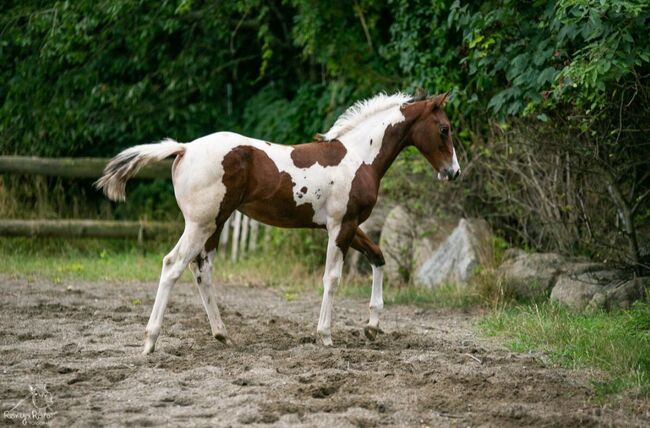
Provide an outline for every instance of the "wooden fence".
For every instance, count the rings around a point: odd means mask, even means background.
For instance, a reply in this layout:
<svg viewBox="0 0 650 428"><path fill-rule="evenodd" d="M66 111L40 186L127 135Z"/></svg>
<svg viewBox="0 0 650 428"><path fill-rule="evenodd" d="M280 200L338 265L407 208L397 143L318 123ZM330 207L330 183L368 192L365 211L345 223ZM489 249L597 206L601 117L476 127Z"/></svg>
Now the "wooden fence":
<svg viewBox="0 0 650 428"><path fill-rule="evenodd" d="M137 239L139 243L146 239L171 235L181 235L183 223L135 221L118 221L87 219L57 220L32 220L0 219L0 236L62 237L77 238L124 238ZM109 158L49 158L14 156L0 156L0 174L42 175L73 178L99 178ZM236 211L227 222L220 238L220 252L225 256L227 248L230 248L230 257L234 261L247 252L256 250L263 225ZM170 178L171 161L168 160L146 166L134 177L139 179Z"/></svg>

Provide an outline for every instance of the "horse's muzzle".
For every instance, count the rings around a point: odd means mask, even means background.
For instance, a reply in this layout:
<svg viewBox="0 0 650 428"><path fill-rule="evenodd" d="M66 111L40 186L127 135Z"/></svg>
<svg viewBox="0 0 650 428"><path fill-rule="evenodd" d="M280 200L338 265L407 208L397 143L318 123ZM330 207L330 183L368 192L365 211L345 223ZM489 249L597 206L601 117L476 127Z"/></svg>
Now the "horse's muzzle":
<svg viewBox="0 0 650 428"><path fill-rule="evenodd" d="M460 168L455 169L453 168L447 168L438 173L438 177L440 180L444 180L451 181L455 180L460 176L461 172Z"/></svg>

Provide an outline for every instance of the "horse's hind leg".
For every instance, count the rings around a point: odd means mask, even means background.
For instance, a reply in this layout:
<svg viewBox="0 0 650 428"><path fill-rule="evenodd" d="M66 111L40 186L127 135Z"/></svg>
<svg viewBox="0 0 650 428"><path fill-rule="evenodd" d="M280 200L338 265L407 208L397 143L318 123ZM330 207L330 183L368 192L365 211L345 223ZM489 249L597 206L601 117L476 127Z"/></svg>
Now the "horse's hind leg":
<svg viewBox="0 0 650 428"><path fill-rule="evenodd" d="M211 274L214 257L216 253L216 246L208 251L204 248L201 252L190 264L190 268L194 276L194 281L198 289L205 309L208 317L213 337L224 343L229 341L227 332L224 324L221 318L216 297L216 289L212 281ZM217 241L219 237L219 233L215 233ZM214 236L209 239L212 240Z"/></svg>
<svg viewBox="0 0 650 428"><path fill-rule="evenodd" d="M215 227L213 224L201 225L194 223L186 223L184 232L176 245L169 254L164 257L159 285L155 300L153 309L148 322L145 333L145 340L143 353L147 354L154 351L156 342L161 329L163 316L168 302L170 293L173 286L191 261L195 259L200 252L208 238L214 231Z"/></svg>
<svg viewBox="0 0 650 428"><path fill-rule="evenodd" d="M383 307L382 285L383 279L382 267L385 263L383 255L379 246L373 243L361 229L357 228L356 233L352 242L351 246L365 255L371 264L373 277L371 297L369 307L369 320L364 330L366 337L374 341L379 331L379 317Z"/></svg>

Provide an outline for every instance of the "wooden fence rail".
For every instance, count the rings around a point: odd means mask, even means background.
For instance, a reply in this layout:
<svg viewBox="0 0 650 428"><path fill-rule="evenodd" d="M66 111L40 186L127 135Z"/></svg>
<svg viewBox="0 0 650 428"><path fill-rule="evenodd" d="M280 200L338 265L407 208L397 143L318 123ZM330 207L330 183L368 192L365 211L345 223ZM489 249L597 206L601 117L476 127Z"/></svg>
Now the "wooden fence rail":
<svg viewBox="0 0 650 428"><path fill-rule="evenodd" d="M0 219L0 236L60 237L75 238L128 238L141 240L164 236L172 236L174 240L182 233L183 227L182 223L162 222L115 221L83 219L63 220L30 220ZM109 158L49 158L18 156L0 156L0 174L13 174L42 175L73 178L99 178ZM260 229L260 224L236 211L224 227L220 241L221 252L224 256L228 246L230 250L230 258L235 261L248 251L253 251L257 248ZM148 179L157 178L169 178L171 174L171 159L145 166L136 176L136 178Z"/></svg>
<svg viewBox="0 0 650 428"><path fill-rule="evenodd" d="M99 178L109 158L51 158L16 156L0 156L0 174L5 173L54 176L74 178ZM155 178L169 178L171 175L171 160L167 160L145 166L135 177L142 178L148 179Z"/></svg>
<svg viewBox="0 0 650 428"><path fill-rule="evenodd" d="M117 221L76 219L68 220L30 220L0 219L0 236L60 237L78 238L82 237L99 238L128 238L142 240L162 236L172 236L176 238L182 233L183 223L157 222Z"/></svg>

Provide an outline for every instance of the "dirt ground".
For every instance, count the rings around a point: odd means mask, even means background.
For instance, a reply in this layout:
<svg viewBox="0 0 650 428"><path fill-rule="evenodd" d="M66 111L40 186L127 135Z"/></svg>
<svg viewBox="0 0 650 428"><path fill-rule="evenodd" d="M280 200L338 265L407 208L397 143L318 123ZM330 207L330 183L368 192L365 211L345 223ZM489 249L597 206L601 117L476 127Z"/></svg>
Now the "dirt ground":
<svg viewBox="0 0 650 428"><path fill-rule="evenodd" d="M213 339L198 294L191 284L181 283L174 290L155 353L149 356L140 355L144 329L153 301L156 284L53 283L0 276L1 304L0 320L0 388L1 424L16 424L46 422L53 426L135 425L232 426L255 425L344 426L649 426L650 418L647 408L621 404L622 400L598 401L591 390L587 373L550 366L541 356L511 353L496 339L482 338L473 328L477 315L407 306L387 306L381 325L385 331L374 344L366 340L361 330L367 317L367 301L337 298L334 309L334 348L325 348L316 342L315 329L321 299L315 293L287 302L274 290L236 286L220 286L222 315L234 343L228 347ZM40 399L30 392L29 385L42 389Z"/></svg>

